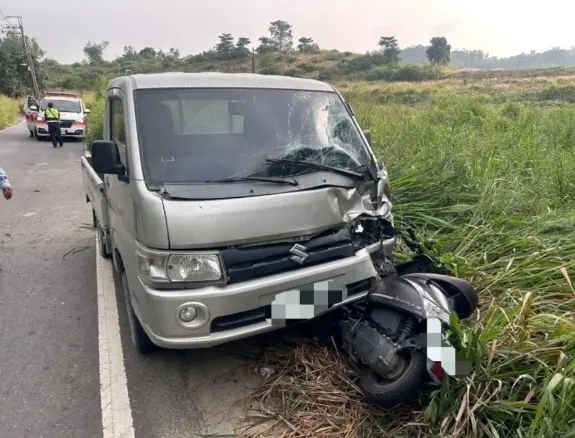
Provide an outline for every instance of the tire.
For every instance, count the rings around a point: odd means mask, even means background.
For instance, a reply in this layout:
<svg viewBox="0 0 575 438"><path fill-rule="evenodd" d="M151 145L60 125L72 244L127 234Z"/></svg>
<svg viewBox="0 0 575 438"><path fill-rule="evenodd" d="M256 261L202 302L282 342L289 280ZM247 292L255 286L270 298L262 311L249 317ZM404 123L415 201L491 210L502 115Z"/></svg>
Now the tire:
<svg viewBox="0 0 575 438"><path fill-rule="evenodd" d="M32 138L35 136L34 131L30 130L29 133L30 134L29 137Z"/></svg>
<svg viewBox="0 0 575 438"><path fill-rule="evenodd" d="M102 229L98 224L97 227L97 237L99 245L99 255L105 259L109 259L111 255L108 252L106 247L104 243L104 233Z"/></svg>
<svg viewBox="0 0 575 438"><path fill-rule="evenodd" d="M416 401L427 377L426 360L425 353L420 350L409 348L404 350L409 361L407 367L398 379L388 382L380 382L375 374L369 370L363 369L360 373L360 383L365 396L369 400L378 405L383 406L391 406Z"/></svg>
<svg viewBox="0 0 575 438"><path fill-rule="evenodd" d="M136 349L141 354L146 355L155 352L158 348L150 339L145 332L134 311L131 302L129 292L129 288L126 271L121 273L122 290L125 300L127 314L132 342Z"/></svg>
<svg viewBox="0 0 575 438"><path fill-rule="evenodd" d="M41 141L43 140L42 137L39 137L37 131L38 130L35 130L34 134L34 138L35 137L37 141Z"/></svg>

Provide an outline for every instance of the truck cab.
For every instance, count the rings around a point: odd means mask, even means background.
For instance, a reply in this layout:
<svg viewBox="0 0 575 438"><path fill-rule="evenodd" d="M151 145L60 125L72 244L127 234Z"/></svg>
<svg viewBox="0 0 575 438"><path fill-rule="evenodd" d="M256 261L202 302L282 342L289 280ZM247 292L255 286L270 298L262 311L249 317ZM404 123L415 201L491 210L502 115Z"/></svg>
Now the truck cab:
<svg viewBox="0 0 575 438"><path fill-rule="evenodd" d="M64 92L46 92L39 103L32 95L27 97L24 109L28 131L30 132L30 137L34 137L38 140L49 139L49 134L47 124L44 118L44 112L48 107L48 103L52 102L55 108L59 110L61 119L60 125L62 137L79 140L83 140L86 134L87 124L86 118L90 111L85 105L80 93Z"/></svg>
<svg viewBox="0 0 575 438"><path fill-rule="evenodd" d="M295 319L309 319L365 296L377 276L376 264L392 257L394 242L388 178L384 165L377 162L371 148L369 131L362 132L349 105L332 85L314 80L252 74L205 73L159 73L117 77L109 83L106 96L104 138L91 144L91 155L81 158L87 199L92 205L101 256L112 258L115 269L120 274L134 345L143 354L158 347L184 349L204 348L270 331L284 326L291 316L275 314L288 293L316 301L315 312Z"/></svg>

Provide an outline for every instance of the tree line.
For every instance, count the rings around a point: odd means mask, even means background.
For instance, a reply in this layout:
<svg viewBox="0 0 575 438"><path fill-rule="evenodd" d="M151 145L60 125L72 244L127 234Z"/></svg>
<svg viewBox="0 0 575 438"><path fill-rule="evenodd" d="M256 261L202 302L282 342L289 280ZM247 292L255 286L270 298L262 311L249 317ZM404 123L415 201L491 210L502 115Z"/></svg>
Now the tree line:
<svg viewBox="0 0 575 438"><path fill-rule="evenodd" d="M223 33L218 36L218 42L211 48L195 56L200 58L225 60L242 59L248 58L252 52L260 54L296 51L302 53L320 53L320 47L311 37L303 36L298 39L298 43L294 50L294 32L293 27L289 22L282 20L277 20L270 23L268 29L268 35L259 38L259 44L251 49L252 41L247 37L241 37L235 38L231 33ZM125 46L123 54L118 59L123 60L146 60L171 58L176 59L180 58L179 50L172 48L166 53L161 50L157 51L151 47L146 47L138 51L131 46ZM448 64L450 60L451 47L445 37L435 37L430 40L430 45L426 51L427 60L434 64ZM382 63L392 63L401 61L399 44L396 38L392 37L380 37L378 44L382 55ZM83 50L88 63L92 65L103 63L103 54L109 43L105 41L100 43L87 42Z"/></svg>
<svg viewBox="0 0 575 438"><path fill-rule="evenodd" d="M429 44L401 48L396 36L383 36L374 42L374 49L363 54L321 49L311 36L302 36L296 39L293 27L288 21L276 20L268 24L267 35L261 36L254 44L249 38L228 33L221 33L212 47L200 53L183 56L178 49L160 50L150 47L137 49L132 46L125 46L122 54L110 62L104 56L109 42L87 42L83 50L85 57L83 61L71 64L63 64L47 57L35 38L28 38L41 87L84 89L93 88L102 76L123 74L127 69L134 72L185 71L250 71L252 52L255 56L258 73L311 76L321 79L331 79L345 77L372 80L417 80L434 79L424 65L446 65L463 68L494 69L515 69L575 66L575 47L568 50L557 48L541 53L531 52L505 58L493 57L480 50L453 50L445 37L437 36L430 39ZM31 80L20 35L16 33L9 32L0 37L0 95L20 96L31 90ZM423 64L417 68L412 64Z"/></svg>

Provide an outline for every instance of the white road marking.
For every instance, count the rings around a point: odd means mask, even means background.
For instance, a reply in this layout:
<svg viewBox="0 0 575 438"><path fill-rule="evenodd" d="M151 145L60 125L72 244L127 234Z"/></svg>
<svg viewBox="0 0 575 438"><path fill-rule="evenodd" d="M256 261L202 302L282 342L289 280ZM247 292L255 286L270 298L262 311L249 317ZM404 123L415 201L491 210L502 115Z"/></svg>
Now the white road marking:
<svg viewBox="0 0 575 438"><path fill-rule="evenodd" d="M114 282L111 263L103 259L99 253L99 244L96 240L96 260L97 282L98 310L99 354L100 378L100 390L102 417L103 438L131 438L135 437L126 377L120 333L118 310L114 286Z"/></svg>
<svg viewBox="0 0 575 438"><path fill-rule="evenodd" d="M1 133L8 130L20 125L26 122L26 120L22 120L22 121L17 123L14 125L8 127L2 130L0 130L0 134Z"/></svg>

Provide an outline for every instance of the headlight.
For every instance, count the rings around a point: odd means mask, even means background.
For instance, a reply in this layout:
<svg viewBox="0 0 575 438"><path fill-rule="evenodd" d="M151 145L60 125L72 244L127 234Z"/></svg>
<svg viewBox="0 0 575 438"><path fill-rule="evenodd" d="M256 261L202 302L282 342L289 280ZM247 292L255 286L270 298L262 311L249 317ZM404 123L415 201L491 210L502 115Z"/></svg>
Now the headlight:
<svg viewBox="0 0 575 438"><path fill-rule="evenodd" d="M137 268L139 276L145 281L153 283L173 283L204 282L217 281L223 279L223 271L220 261L220 257L218 253L205 253L201 252L195 253L170 254L165 252L151 250L140 247L137 250L135 255Z"/></svg>
<svg viewBox="0 0 575 438"><path fill-rule="evenodd" d="M186 254L184 255L173 255L169 257L168 264L168 275L170 280L176 282L199 281L215 281L222 278L222 272L218 254Z"/></svg>

